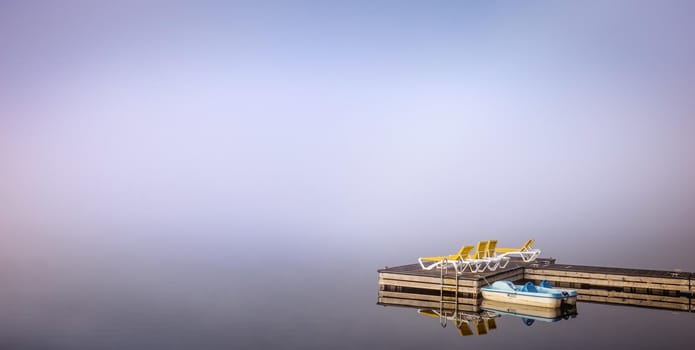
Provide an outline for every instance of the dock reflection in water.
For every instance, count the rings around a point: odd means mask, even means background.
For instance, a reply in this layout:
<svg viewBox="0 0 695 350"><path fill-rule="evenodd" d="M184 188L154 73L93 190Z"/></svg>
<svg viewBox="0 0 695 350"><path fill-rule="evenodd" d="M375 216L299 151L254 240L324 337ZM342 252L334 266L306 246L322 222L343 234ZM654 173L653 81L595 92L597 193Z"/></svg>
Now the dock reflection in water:
<svg viewBox="0 0 695 350"><path fill-rule="evenodd" d="M577 314L577 305L567 305L560 308L546 308L483 300L480 305L476 305L478 299L468 298L459 298L458 302L445 297L435 301L432 294L402 293L396 299L389 291L379 291L378 305L406 307L417 309L417 314L438 320L441 326L445 328L450 325L456 328L460 336L484 335L497 328L496 318L505 317L515 317L520 319L523 324L530 327L535 321L548 322L555 322L575 318Z"/></svg>

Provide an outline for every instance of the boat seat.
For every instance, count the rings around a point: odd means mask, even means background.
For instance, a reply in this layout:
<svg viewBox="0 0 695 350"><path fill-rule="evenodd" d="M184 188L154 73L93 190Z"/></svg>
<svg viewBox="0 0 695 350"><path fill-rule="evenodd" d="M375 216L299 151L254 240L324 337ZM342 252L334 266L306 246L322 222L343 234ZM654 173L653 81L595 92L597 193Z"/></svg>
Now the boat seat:
<svg viewBox="0 0 695 350"><path fill-rule="evenodd" d="M532 282L526 282L522 288L521 292L538 292L538 291Z"/></svg>

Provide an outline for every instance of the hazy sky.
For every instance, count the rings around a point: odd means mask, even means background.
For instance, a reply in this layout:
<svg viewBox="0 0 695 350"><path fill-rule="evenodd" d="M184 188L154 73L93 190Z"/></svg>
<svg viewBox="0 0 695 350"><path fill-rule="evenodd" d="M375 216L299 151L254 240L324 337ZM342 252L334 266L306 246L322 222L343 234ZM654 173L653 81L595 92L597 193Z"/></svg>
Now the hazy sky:
<svg viewBox="0 0 695 350"><path fill-rule="evenodd" d="M536 2L504 1L183 2L169 1L0 1L0 256L15 262L66 249L87 258L113 248L137 254L134 247L166 244L197 249L226 245L238 253L267 252L290 257L299 252L363 252L381 265L412 261L419 255L434 255L480 239L497 238L505 245L516 245L533 236L549 255L587 264L594 262L695 270L695 136L695 6L689 1ZM667 257L652 264L640 260L654 251ZM599 239L619 247L594 244Z"/></svg>

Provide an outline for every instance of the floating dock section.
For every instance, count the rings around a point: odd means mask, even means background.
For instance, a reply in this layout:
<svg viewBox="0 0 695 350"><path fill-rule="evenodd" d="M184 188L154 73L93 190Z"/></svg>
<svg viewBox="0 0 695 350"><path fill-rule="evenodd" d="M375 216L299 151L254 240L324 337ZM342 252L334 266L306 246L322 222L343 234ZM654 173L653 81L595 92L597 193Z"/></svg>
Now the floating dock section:
<svg viewBox="0 0 695 350"><path fill-rule="evenodd" d="M479 288L499 280L509 280L516 283L530 281L536 283L542 280L548 280L555 286L577 289L579 301L636 306L691 312L695 312L693 301L693 294L695 287L695 274L688 272L633 269L563 264L556 264L554 259L540 258L531 263L525 263L520 260L512 260L506 268L491 272L455 274L454 269L442 270L436 269L427 271L415 264L386 268L378 270L378 304L479 312L482 298Z"/></svg>
<svg viewBox="0 0 695 350"><path fill-rule="evenodd" d="M578 291L578 300L603 303L618 304L695 312L695 305L692 306L694 274L689 272L648 270L561 264L554 264L542 267L536 267L530 266L524 269L524 280L535 282L543 280L548 280L555 286L572 288Z"/></svg>

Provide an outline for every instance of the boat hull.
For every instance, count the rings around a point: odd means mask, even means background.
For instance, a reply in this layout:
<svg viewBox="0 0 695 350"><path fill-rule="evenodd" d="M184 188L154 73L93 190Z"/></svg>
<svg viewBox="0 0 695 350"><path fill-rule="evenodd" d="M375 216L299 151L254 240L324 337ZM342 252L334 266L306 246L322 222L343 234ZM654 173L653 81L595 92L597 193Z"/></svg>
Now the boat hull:
<svg viewBox="0 0 695 350"><path fill-rule="evenodd" d="M574 290L558 288L537 287L538 292L551 293L560 293L564 296L563 300L563 304L572 305L576 305L577 297L577 292Z"/></svg>
<svg viewBox="0 0 695 350"><path fill-rule="evenodd" d="M576 308L571 306L556 308L551 308L509 303L487 300L482 300L481 307L483 310L495 312L499 314L525 318L528 318L545 322L555 322L565 318L576 317L577 313Z"/></svg>
<svg viewBox="0 0 695 350"><path fill-rule="evenodd" d="M542 296L529 295L516 293L505 291L482 290L483 298L488 300L509 303L528 305L542 307L557 308L561 306L563 302L563 299L570 299L568 298L557 298ZM576 302L576 296L575 299L575 304Z"/></svg>
<svg viewBox="0 0 695 350"><path fill-rule="evenodd" d="M577 300L577 296L572 296L565 299L563 299L563 303L569 305L576 305Z"/></svg>

